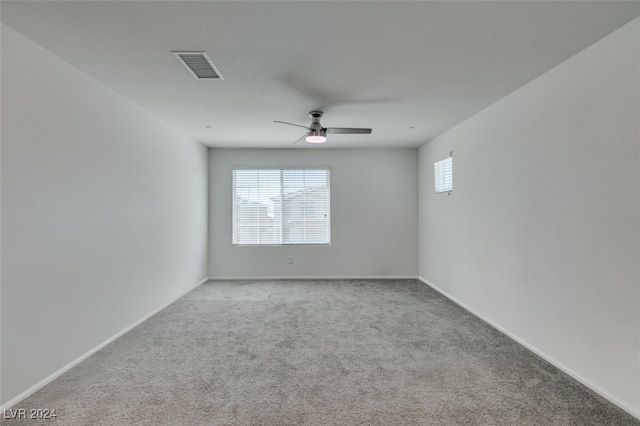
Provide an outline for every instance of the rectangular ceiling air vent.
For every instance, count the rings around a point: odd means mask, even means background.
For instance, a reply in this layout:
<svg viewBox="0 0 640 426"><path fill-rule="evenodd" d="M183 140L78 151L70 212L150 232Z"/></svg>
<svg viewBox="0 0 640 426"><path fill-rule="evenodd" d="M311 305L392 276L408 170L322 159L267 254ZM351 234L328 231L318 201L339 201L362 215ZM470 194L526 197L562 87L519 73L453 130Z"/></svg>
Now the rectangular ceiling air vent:
<svg viewBox="0 0 640 426"><path fill-rule="evenodd" d="M205 52L200 51L198 52L178 52L174 51L173 53L178 59L192 74L197 79L218 79L222 80L223 78L210 59Z"/></svg>

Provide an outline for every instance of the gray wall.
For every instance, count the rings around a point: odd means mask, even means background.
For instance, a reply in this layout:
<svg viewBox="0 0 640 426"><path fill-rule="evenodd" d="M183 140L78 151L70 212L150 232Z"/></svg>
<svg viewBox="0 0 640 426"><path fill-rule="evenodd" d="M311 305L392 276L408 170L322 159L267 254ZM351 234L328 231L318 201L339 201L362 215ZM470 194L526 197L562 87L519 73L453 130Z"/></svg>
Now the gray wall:
<svg viewBox="0 0 640 426"><path fill-rule="evenodd" d="M639 44L639 19L635 20L597 43L422 147L420 151L420 276L469 308L626 408L640 415L639 342L640 333L639 250L640 225L639 154L640 141ZM453 150L454 190L451 196L433 194L433 162L447 156Z"/></svg>
<svg viewBox="0 0 640 426"><path fill-rule="evenodd" d="M206 276L207 149L182 137L160 120L85 75L24 37L2 25L2 152L1 169L2 199L1 402L6 403L157 309L175 300Z"/></svg>
<svg viewBox="0 0 640 426"><path fill-rule="evenodd" d="M417 216L417 149L359 150L310 149L301 148L277 150L230 149L210 149L209 260L209 276L216 277L362 277L417 276L417 249L418 245ZM331 246L243 247L231 246L232 180L233 165L275 165L288 166L325 165L331 167ZM294 265L288 265L288 256L294 256Z"/></svg>

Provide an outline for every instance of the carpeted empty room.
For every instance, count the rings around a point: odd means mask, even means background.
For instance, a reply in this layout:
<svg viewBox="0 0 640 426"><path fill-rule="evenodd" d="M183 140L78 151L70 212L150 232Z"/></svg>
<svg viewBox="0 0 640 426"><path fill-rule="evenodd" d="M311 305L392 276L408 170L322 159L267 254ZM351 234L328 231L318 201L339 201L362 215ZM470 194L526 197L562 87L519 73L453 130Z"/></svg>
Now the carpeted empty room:
<svg viewBox="0 0 640 426"><path fill-rule="evenodd" d="M136 1L0 0L0 422L4 425L286 426L291 425L640 426L640 0L532 1Z"/></svg>
<svg viewBox="0 0 640 426"><path fill-rule="evenodd" d="M640 422L417 280L289 280L285 281L211 281L204 284L23 401L17 407L57 408L57 424L198 425L638 425ZM6 424L37 424L33 421L13 420Z"/></svg>

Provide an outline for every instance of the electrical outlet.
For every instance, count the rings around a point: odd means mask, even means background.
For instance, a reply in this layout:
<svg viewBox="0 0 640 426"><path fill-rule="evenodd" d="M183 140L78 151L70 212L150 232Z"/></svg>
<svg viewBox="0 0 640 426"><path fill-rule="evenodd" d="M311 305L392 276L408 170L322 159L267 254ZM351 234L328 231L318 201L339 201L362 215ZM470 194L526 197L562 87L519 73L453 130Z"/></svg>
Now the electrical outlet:
<svg viewBox="0 0 640 426"><path fill-rule="evenodd" d="M288 259L288 264L293 264L294 262L293 256L290 256Z"/></svg>

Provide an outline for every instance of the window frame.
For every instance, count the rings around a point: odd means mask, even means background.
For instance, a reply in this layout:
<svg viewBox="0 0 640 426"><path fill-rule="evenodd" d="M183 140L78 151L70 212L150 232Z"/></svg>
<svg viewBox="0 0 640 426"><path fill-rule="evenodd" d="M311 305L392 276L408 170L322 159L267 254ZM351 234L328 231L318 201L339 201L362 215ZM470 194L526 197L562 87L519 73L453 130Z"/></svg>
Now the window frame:
<svg viewBox="0 0 640 426"><path fill-rule="evenodd" d="M453 190L453 154L451 150L448 157L446 157L433 163L434 171L434 193L437 194L447 193L449 196ZM439 190L438 183L439 179L442 180L449 180L450 184L446 189ZM445 162L448 162L448 170L442 171L442 168L446 166L444 166ZM446 177L448 174L448 179Z"/></svg>
<svg viewBox="0 0 640 426"><path fill-rule="evenodd" d="M331 245L331 173L332 169L330 166L316 165L310 166L308 165L302 166L241 166L233 165L232 168L231 197L232 201L231 224L231 243L232 247L312 247L316 246L321 247L326 247ZM284 243L284 221L280 220L280 237L281 243L276 243L262 244L258 243L244 244L235 242L236 209L235 172L238 170L272 170L280 172L280 190L283 195L283 184L282 175L285 170L322 170L326 171L327 177L327 190L328 192L326 200L327 205L326 210L327 224L326 222L327 239L327 243L320 243L316 242L310 243ZM284 207L281 207L282 211L281 215L284 217Z"/></svg>

